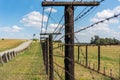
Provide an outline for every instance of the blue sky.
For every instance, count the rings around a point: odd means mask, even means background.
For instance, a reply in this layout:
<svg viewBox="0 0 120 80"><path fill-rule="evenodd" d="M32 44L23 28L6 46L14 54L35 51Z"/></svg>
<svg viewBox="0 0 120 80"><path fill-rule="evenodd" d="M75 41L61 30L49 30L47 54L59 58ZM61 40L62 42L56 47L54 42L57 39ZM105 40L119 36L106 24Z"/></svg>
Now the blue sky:
<svg viewBox="0 0 120 80"><path fill-rule="evenodd" d="M38 37L40 32L42 19L42 9L41 4L42 0L0 0L0 38L11 38L30 39L34 33L37 34L37 38ZM109 17L115 14L116 13L120 13L120 0L106 0L103 2L96 8L85 17L75 22L75 31L81 28L86 27L93 23L100 20L97 19L103 19L107 17ZM77 34L75 34L81 42L89 42L91 37L95 36L93 35L98 35L101 37L109 37L113 38L114 37L120 40L120 17L119 17L103 24L98 24L100 25L95 26L95 28L91 28L85 31L83 31ZM50 18L47 32L52 32L56 27L60 19L64 12L64 7L53 7L52 11L51 16L53 19ZM45 31L46 24L48 17L48 15L50 11L50 7L45 7L44 23L43 32ZM77 7L74 14L75 14L75 16L79 14L81 10L85 8L86 7ZM67 1L65 0L55 0L58 1ZM64 18L61 24L61 26L64 22ZM93 1L91 0L82 0L85 1ZM69 1L73 1L71 0L66 0ZM99 1L101 0L97 0L95 1ZM78 1L80 0L76 0Z"/></svg>

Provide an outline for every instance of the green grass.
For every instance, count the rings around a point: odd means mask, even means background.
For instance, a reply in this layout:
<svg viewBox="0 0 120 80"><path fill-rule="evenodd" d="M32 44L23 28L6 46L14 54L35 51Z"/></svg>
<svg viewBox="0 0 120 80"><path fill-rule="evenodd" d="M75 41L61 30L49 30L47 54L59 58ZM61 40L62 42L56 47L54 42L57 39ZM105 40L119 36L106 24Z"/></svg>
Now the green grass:
<svg viewBox="0 0 120 80"><path fill-rule="evenodd" d="M101 46L101 51L100 49L101 53L101 68L100 72L104 72L103 71L104 66L106 69L106 74L109 75L110 75L110 69L112 69L112 73L115 78L118 78L119 76L119 60L120 50L120 46L115 45L113 46ZM97 46L88 46L88 61L91 65L92 68L94 63L97 71L97 64L98 66L97 62L98 56L98 51ZM78 50L77 52L77 47L75 47L75 60L77 60L77 56ZM85 50L85 46L83 46L81 47L83 54L84 52L84 56L86 51ZM85 59L84 59L82 54L80 54L80 58L82 62L84 60L85 62Z"/></svg>
<svg viewBox="0 0 120 80"><path fill-rule="evenodd" d="M0 40L0 52L3 51L17 47L17 46L26 41L26 40L13 39L6 39L4 40Z"/></svg>
<svg viewBox="0 0 120 80"><path fill-rule="evenodd" d="M0 80L46 80L45 70L44 67L43 63L42 58L41 50L39 46L39 43L35 42L33 42L29 48L20 54L19 55L18 54L16 58L7 63L4 63L3 66L0 67Z"/></svg>
<svg viewBox="0 0 120 80"><path fill-rule="evenodd" d="M119 58L120 50L120 46L101 46L101 68L100 72L104 72L103 71L104 66L106 69L106 74L109 75L110 75L110 69L112 69L112 73L115 78L118 78L119 76ZM104 76L97 73L93 71L87 69L77 64L75 64L75 76L76 80L110 80L109 78L105 77ZM89 46L88 49L88 61L90 64L91 68L93 68L93 64L95 64L95 68L97 71L97 59L98 53L97 55L98 49L97 51L97 46ZM54 55L54 61L63 67L64 67L64 60L63 58L55 57ZM82 62L83 64L83 60L85 65L85 59L83 57L84 54L85 57L85 46L81 46L83 47L79 47L82 49L82 53L80 50L80 59ZM74 55L75 61L79 60L77 59L78 55L78 47L74 47ZM61 73L61 77L62 75L64 80L64 70L63 70L57 66L55 65L54 65L57 70L57 72L58 70L60 75ZM54 52L55 55L64 55L64 51L63 53L60 49L55 49ZM53 46L56 47L58 44L57 43ZM92 74L93 76L95 79L92 79ZM83 53L83 55L81 54Z"/></svg>

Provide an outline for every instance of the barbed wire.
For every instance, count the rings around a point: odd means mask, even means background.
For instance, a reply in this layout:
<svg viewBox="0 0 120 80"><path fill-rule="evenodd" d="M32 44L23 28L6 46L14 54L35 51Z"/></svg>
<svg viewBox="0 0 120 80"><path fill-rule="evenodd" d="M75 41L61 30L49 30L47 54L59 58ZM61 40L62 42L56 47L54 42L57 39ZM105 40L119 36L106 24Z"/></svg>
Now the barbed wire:
<svg viewBox="0 0 120 80"><path fill-rule="evenodd" d="M73 78L76 80L76 78L70 73L66 70L65 69L65 68L58 64L54 61L54 64L59 67L67 73Z"/></svg>
<svg viewBox="0 0 120 80"><path fill-rule="evenodd" d="M94 9L95 6L92 6L91 8L86 11L85 10L87 9L87 7L83 9L78 15L73 22L75 22L82 18L83 17L93 9ZM68 25L67 24L63 24L62 27L62 29L64 25ZM56 35L54 39L55 40L58 35ZM101 0L100 3L104 1L106 0ZM61 29L58 31L61 32ZM84 13L82 11L85 11ZM81 1L82 1L83 0L81 0ZM83 13L83 14L82 15L82 13Z"/></svg>
<svg viewBox="0 0 120 80"><path fill-rule="evenodd" d="M73 59L71 59L62 55L53 55L53 56L65 59L69 59L67 60L73 61ZM89 71L90 75L91 75L93 80L95 79L95 78L90 70ZM77 64L80 65L78 62L79 61L75 61L73 62ZM56 65L64 69L64 68L56 63L55 62ZM83 54L84 55L82 55L85 60L85 58L84 53L82 51ZM82 49L81 48L81 50L82 50Z"/></svg>
<svg viewBox="0 0 120 80"><path fill-rule="evenodd" d="M44 16L42 16L42 20L41 29L41 34L42 32L43 24ZM44 15L44 6L43 8L42 15Z"/></svg>
<svg viewBox="0 0 120 80"><path fill-rule="evenodd" d="M116 18L120 16L120 12L119 14L117 14L111 17L106 18L103 20L101 20L92 24L91 25L84 28L78 30L72 33L69 33L64 35L57 40L62 40L60 39L64 38L65 35L69 35L81 32L82 31L86 30L90 28L95 27L95 25L97 25L101 23L105 23L103 22L108 21L114 18Z"/></svg>

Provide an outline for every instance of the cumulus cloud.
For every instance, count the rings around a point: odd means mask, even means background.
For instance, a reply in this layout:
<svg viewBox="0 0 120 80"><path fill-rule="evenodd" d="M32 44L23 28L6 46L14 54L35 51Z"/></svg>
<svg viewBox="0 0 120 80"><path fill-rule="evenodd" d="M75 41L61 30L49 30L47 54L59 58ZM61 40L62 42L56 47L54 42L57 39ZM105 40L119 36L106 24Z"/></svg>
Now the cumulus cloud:
<svg viewBox="0 0 120 80"><path fill-rule="evenodd" d="M81 33L79 33L75 35L79 37L76 37L82 42L90 42L92 36L93 37L95 35L99 35L101 37L105 37L103 38L108 37L114 38L112 37L114 37L120 40L120 36L119 38L120 33L120 32L119 32L115 30L110 28L108 24L104 23L105 24L100 24L95 26L92 28L90 28L85 31L79 32Z"/></svg>
<svg viewBox="0 0 120 80"><path fill-rule="evenodd" d="M15 25L11 27L0 27L0 31L7 32L19 32L24 29L22 28L21 28L16 25Z"/></svg>
<svg viewBox="0 0 120 80"><path fill-rule="evenodd" d="M36 27L41 27L42 19L42 15L44 17L43 21L43 22L47 22L48 17L44 15L44 16L39 12L35 11L33 11L29 13L24 16L23 17L21 21L19 21L25 25L23 26Z"/></svg>
<svg viewBox="0 0 120 80"><path fill-rule="evenodd" d="M46 7L45 12L50 12L50 11L54 13L58 11L57 10L53 8L47 8Z"/></svg>
<svg viewBox="0 0 120 80"><path fill-rule="evenodd" d="M114 15L119 13L120 10L120 6L117 7L112 10L109 9L105 10L102 11L97 13L90 21L92 22L96 22L104 19L110 17L114 16ZM108 21L106 22L108 23L119 23L119 19L116 18Z"/></svg>
<svg viewBox="0 0 120 80"><path fill-rule="evenodd" d="M119 23L120 25L120 19L118 18L114 18L114 19L107 21L103 23L101 23L97 25L96 25L92 28L90 28L77 34L76 35L81 42L90 42L92 36L93 37L95 35L99 35L101 37L105 37L103 38L108 37L114 38L115 36L115 38L120 40L120 36L119 38L120 32L117 30L120 29ZM100 12L98 12L91 20L90 18L90 22L96 23L94 22L96 22L104 19L115 15L116 14L118 14L120 10L120 6L115 7L114 9L110 9L104 10Z"/></svg>
<svg viewBox="0 0 120 80"><path fill-rule="evenodd" d="M47 32L52 33L54 33L52 32L56 29L56 31L62 27L62 25L61 24L57 25L59 24L51 24L53 23L49 24L47 31ZM57 29L55 28L57 27ZM46 30L45 29L45 31L46 31Z"/></svg>

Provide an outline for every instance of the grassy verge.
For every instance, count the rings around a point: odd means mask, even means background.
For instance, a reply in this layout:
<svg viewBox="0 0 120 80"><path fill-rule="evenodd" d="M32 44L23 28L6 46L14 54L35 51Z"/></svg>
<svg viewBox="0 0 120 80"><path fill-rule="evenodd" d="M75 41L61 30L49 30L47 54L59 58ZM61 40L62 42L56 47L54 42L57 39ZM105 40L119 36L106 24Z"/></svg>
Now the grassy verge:
<svg viewBox="0 0 120 80"><path fill-rule="evenodd" d="M6 39L4 40L0 40L0 52L6 50L11 49L16 47L22 43L26 41L27 40L23 40L13 39Z"/></svg>
<svg viewBox="0 0 120 80"><path fill-rule="evenodd" d="M46 77L43 63L42 59L42 55L40 50L41 50L38 43L37 42L33 42L30 47L31 48L29 48L23 52L14 59L12 60L8 63L2 64L4 65L0 67L0 80L46 80Z"/></svg>
<svg viewBox="0 0 120 80"><path fill-rule="evenodd" d="M105 77L102 75L88 69L84 68L84 67L79 65L75 63L75 80L111 80L109 78ZM54 56L54 62L55 62L64 68L64 58ZM64 80L64 75L65 77L64 70L63 69L54 64L54 69L56 69L60 75L61 77L62 75L63 80ZM64 57L64 52L63 52L59 49L54 49L54 55L61 55L62 56L63 55ZM96 56L98 55L94 53L98 52L96 51L96 47L93 48L91 47L92 50L90 50L94 52L93 56L92 53L90 58L89 56L89 60L93 58L92 57L95 57L96 58L95 60L97 60L97 58L95 56ZM74 52L75 56L75 62L77 59L77 47L75 47L75 54ZM55 73L54 72L55 76L56 79L54 80L59 80L60 79L58 75ZM83 53L85 53L85 49L86 48L82 47ZM82 53L80 56L81 59L83 59ZM53 46L56 47L57 47L57 43Z"/></svg>
<svg viewBox="0 0 120 80"><path fill-rule="evenodd" d="M113 46L101 46L101 51L100 49L101 53L101 68L100 72L103 72L105 67L106 71L106 74L109 75L110 75L110 69L112 69L112 75L116 78L120 77L119 76L119 60L120 50L120 46L115 45ZM98 50L97 46L88 46L88 63L92 64L91 65L92 68L94 63L97 70L97 64L98 66L97 62L98 63L97 61L98 57ZM80 51L80 58L82 62L86 60L84 59L82 53L83 53L85 57L86 50L85 52L85 46L83 46L79 48L83 51ZM77 47L75 47L75 60L77 60L77 54L78 52Z"/></svg>

